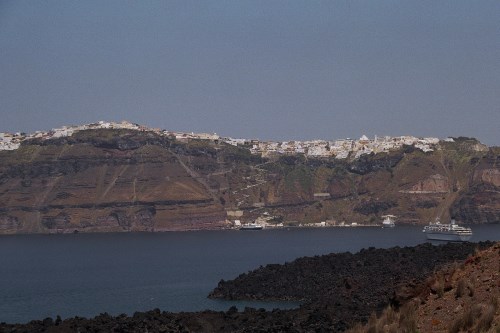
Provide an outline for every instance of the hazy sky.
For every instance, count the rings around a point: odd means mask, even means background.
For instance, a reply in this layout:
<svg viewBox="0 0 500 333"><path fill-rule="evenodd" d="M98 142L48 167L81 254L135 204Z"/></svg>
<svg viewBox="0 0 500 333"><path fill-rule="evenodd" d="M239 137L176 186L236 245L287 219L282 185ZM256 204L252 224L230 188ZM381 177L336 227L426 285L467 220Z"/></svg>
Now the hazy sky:
<svg viewBox="0 0 500 333"><path fill-rule="evenodd" d="M120 121L124 120L170 130L219 133L226 136L265 139L330 139L378 135L453 136L473 136L490 145L500 145L500 1L351 0L215 1L79 1L12 1L0 0L0 132L47 130L63 125L88 123L100 120Z"/></svg>

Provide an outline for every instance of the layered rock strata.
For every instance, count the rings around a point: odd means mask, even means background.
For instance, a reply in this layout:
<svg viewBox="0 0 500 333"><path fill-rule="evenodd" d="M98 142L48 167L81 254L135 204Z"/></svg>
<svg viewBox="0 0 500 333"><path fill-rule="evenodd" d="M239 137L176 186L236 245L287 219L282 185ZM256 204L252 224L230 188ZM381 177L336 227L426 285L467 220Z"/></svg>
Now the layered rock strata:
<svg viewBox="0 0 500 333"><path fill-rule="evenodd" d="M218 141L192 140L187 143L146 131L101 129L76 132L73 136L47 140L27 140L16 151L0 151L0 233L43 233L193 230L227 228L233 218L230 212L239 211L242 222L251 222L263 214L273 217L268 223L283 223L290 226L325 221L328 226L345 223L380 224L382 214L397 215L397 223L425 224L439 216L444 222L452 217L461 223L498 223L500 219L500 148L491 148L487 151L474 149L475 139L466 139L452 143L442 143L436 151L425 153L419 150L405 148L387 153L364 155L357 159L309 158L300 155L265 158L251 154L247 147L235 147Z"/></svg>

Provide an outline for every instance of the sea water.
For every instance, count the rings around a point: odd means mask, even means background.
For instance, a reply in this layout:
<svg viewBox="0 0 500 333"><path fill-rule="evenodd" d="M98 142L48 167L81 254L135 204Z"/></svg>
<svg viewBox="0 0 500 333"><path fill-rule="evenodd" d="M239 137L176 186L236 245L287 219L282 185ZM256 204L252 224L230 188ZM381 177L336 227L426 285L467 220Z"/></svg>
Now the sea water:
<svg viewBox="0 0 500 333"><path fill-rule="evenodd" d="M237 230L151 233L73 234L59 235L22 235L0 236L0 322L15 323L59 315L64 318L74 316L92 317L104 312L116 315L123 313L132 314L136 311L145 311L157 308L169 312L211 310L225 310L234 305L240 308L246 306L263 307L268 309L294 307L297 303L237 302L207 299L207 295L216 286L220 279L232 279L240 274L270 263L283 263L300 257L342 252L355 252L368 247L388 248L395 246L413 246L426 241L420 226L398 226L390 229L367 227L333 228L296 228L254 231L241 231ZM471 241L500 240L500 225L473 226L474 235Z"/></svg>

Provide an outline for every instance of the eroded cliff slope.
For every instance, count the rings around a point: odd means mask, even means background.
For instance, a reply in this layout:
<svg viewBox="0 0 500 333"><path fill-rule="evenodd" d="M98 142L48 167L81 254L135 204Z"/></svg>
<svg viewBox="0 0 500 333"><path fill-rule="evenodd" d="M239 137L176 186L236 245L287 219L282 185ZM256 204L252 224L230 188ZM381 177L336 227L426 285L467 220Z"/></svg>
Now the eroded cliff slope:
<svg viewBox="0 0 500 333"><path fill-rule="evenodd" d="M473 139L463 138L452 143L441 143L436 151L425 153L410 147L388 153L365 155L356 160L309 159L302 155L284 156L267 159L252 154L244 147L236 147L216 141L200 140L181 142L148 131L101 129L76 132L73 136L56 139L26 141L16 151L0 151L0 233L35 232L49 233L56 232L156 231L225 228L236 213L243 222L252 220L263 214L275 217L268 222L293 224L326 221L330 223L378 223L383 214L397 214L399 223L426 223L437 216L447 220L451 215L463 223L498 223L500 219L500 148L486 148Z"/></svg>

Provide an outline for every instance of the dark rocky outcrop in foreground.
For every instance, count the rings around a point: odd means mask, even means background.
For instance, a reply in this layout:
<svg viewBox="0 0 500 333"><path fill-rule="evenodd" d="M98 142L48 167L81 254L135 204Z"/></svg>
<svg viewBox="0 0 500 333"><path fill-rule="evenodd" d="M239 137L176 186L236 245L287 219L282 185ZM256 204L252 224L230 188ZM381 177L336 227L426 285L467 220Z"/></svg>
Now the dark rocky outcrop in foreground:
<svg viewBox="0 0 500 333"><path fill-rule="evenodd" d="M477 251L460 265L449 265L437 271L427 278L421 293L396 310L394 307L386 307L378 317L372 314L366 325L357 324L348 333L427 332L455 333L476 332L500 333L500 241L483 251Z"/></svg>
<svg viewBox="0 0 500 333"><path fill-rule="evenodd" d="M343 253L301 258L284 265L269 265L239 276L232 281L221 281L209 297L226 299L291 300L304 300L303 307L311 309L321 308L335 314L331 319L335 327L342 328L351 320L364 321L372 311L380 311L389 303L398 306L413 295L411 290L439 267L449 262L463 260L477 249L492 243L468 243L458 244L450 243L434 247L430 242L413 247L382 249L368 248L355 254Z"/></svg>
<svg viewBox="0 0 500 333"><path fill-rule="evenodd" d="M91 319L77 317L63 320L50 318L21 325L0 324L0 332L190 332L341 332L359 321L366 322L372 311L379 311L391 302L396 307L421 293L427 276L444 265L456 261L461 262L477 250L493 245L490 241L480 243L451 243L439 246L424 244L413 247L382 249L369 248L354 254L347 253L333 254L308 258L301 258L283 265L269 265L240 276L232 281L221 281L216 289L211 293L211 297L222 297L230 299L299 299L305 302L299 309L266 311L247 308L243 311L237 311L235 307L225 312L208 311L193 313L170 313L154 310L129 316L123 315L115 317L103 314Z"/></svg>

